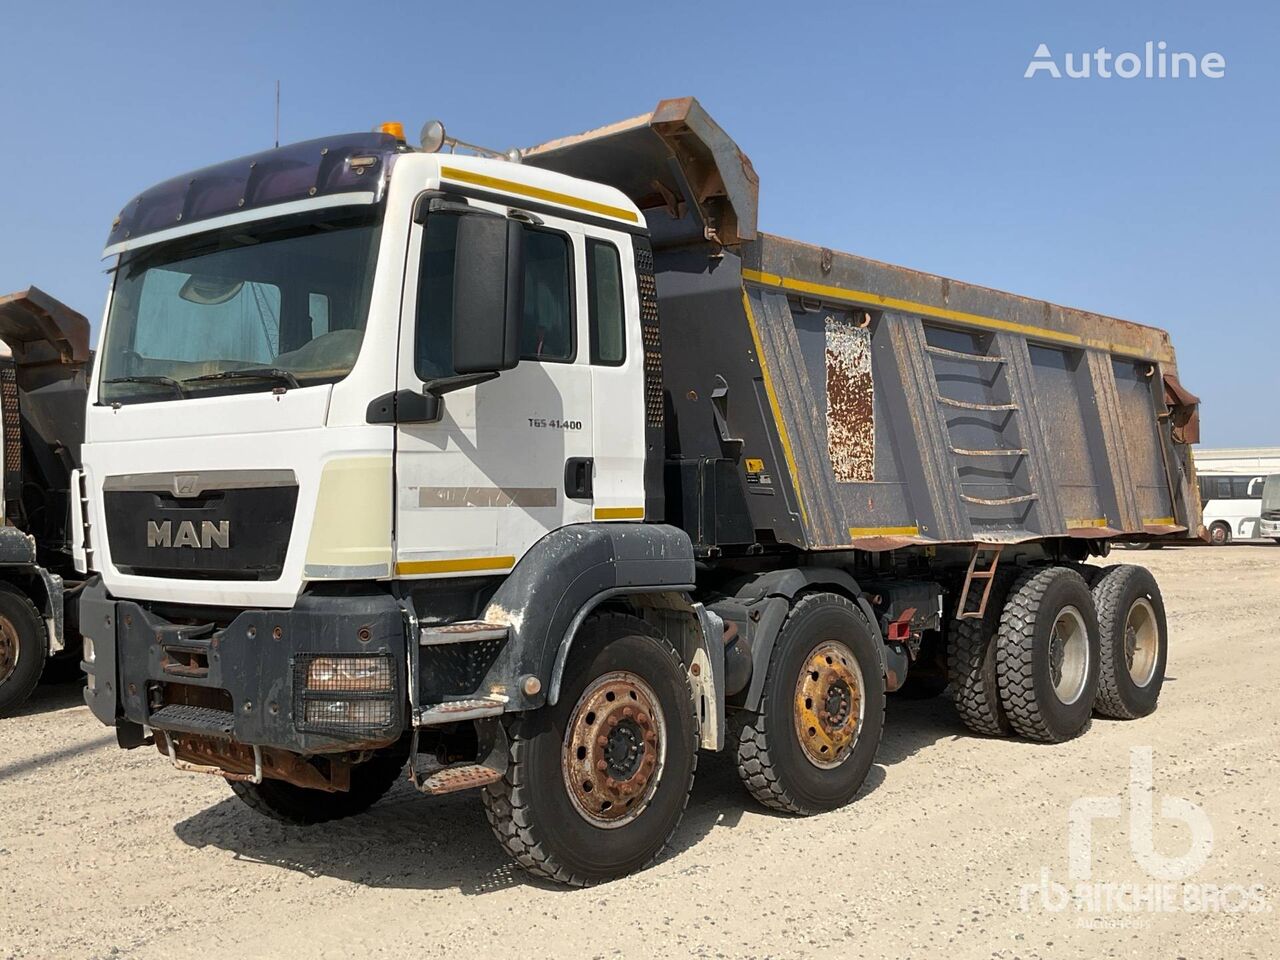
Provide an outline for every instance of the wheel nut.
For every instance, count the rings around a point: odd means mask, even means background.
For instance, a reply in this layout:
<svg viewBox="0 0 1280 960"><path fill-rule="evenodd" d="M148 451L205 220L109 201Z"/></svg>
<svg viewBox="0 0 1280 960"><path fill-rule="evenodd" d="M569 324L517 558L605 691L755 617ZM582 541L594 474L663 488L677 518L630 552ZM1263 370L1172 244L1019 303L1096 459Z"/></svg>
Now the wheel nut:
<svg viewBox="0 0 1280 960"><path fill-rule="evenodd" d="M596 739L597 745L601 746L605 746L608 742L607 738L603 735L598 735Z"/></svg>
<svg viewBox="0 0 1280 960"><path fill-rule="evenodd" d="M608 725L611 727L615 727L619 724L619 720L617 716L610 716L608 720Z"/></svg>
<svg viewBox="0 0 1280 960"><path fill-rule="evenodd" d="M595 765L595 767L598 771L603 772L607 769L607 763L603 760L598 760Z"/></svg>
<svg viewBox="0 0 1280 960"><path fill-rule="evenodd" d="M627 718L632 718L635 712L631 707L625 707L623 711L623 716Z"/></svg>

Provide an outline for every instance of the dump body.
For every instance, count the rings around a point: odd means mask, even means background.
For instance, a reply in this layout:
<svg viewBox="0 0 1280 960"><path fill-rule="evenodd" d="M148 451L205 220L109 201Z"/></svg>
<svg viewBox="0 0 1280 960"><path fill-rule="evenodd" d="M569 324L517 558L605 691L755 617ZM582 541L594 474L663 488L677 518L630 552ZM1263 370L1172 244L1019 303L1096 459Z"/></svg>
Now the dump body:
<svg viewBox="0 0 1280 960"><path fill-rule="evenodd" d="M1198 533L1200 518L1187 442L1196 440L1196 399L1181 388L1166 332L757 232L756 179L749 161L693 100L665 101L652 114L532 149L525 161L617 185L644 210L653 239L662 335L661 359L666 403L667 508L705 550L729 550L774 542L807 550L887 549L917 544L1019 542L1063 537L1093 540Z"/></svg>

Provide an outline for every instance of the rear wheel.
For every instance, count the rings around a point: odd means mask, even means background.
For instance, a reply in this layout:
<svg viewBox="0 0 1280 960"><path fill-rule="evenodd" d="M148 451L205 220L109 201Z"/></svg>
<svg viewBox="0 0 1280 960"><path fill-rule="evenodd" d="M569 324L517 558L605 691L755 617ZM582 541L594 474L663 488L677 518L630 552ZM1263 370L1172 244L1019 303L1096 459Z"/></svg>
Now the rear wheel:
<svg viewBox="0 0 1280 960"><path fill-rule="evenodd" d="M0 582L0 716L4 716L16 710L28 697L41 677L47 654L47 634L43 620L28 597L7 583Z"/></svg>
<svg viewBox="0 0 1280 960"><path fill-rule="evenodd" d="M886 696L883 669L877 644L863 615L851 601L837 594L823 593L802 597L791 610L772 651L759 712L744 723L738 738L738 772L746 787L765 806L781 811L806 815L837 808L851 801L863 783L873 761L882 734Z"/></svg>
<svg viewBox="0 0 1280 960"><path fill-rule="evenodd" d="M1229 544L1232 538L1230 526L1223 522L1219 521L1212 524L1209 529L1209 541L1212 546L1221 546Z"/></svg>
<svg viewBox="0 0 1280 960"><path fill-rule="evenodd" d="M1001 703L1013 728L1022 736L1044 742L1061 742L1075 737L1085 729L1092 711L1098 683L1099 631L1092 595L1080 574L1068 567L1057 566L1028 571L1015 583L1004 608L996 638L996 661Z"/></svg>
<svg viewBox="0 0 1280 960"><path fill-rule="evenodd" d="M1152 574L1144 567L1123 565L1111 568L1092 588L1100 630L1100 664L1098 693L1095 707L1100 714L1120 719L1132 719L1150 714L1155 710L1164 678L1167 654L1167 623L1161 594Z"/></svg>
<svg viewBox="0 0 1280 960"><path fill-rule="evenodd" d="M265 779L259 784L229 780L232 790L247 806L270 819L293 825L313 825L356 815L370 808L388 792L398 778L407 760L407 752L397 746L354 767L351 772L351 783L349 791L333 792L299 786L281 780Z"/></svg>
<svg viewBox="0 0 1280 960"><path fill-rule="evenodd" d="M686 668L672 645L643 620L621 614L601 614L584 622L569 660L557 705L516 717L508 726L510 754L506 776L483 791L486 814L497 839L516 862L533 874L576 887L613 879L645 867L661 852L679 824L691 789L696 764L697 724Z"/></svg>
<svg viewBox="0 0 1280 960"><path fill-rule="evenodd" d="M954 619L948 635L948 672L952 688L953 702L962 721L972 732L987 736L1008 736L1012 729L1000 701L996 664L995 635L999 627L1001 613L1013 576L1000 572L993 583L984 614L981 618Z"/></svg>

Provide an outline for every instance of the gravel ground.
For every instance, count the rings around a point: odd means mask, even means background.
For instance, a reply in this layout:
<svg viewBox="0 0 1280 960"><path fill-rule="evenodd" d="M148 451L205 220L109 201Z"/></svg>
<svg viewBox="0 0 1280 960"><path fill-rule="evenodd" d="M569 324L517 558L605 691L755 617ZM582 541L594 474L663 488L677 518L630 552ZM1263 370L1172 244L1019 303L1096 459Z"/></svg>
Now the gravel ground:
<svg viewBox="0 0 1280 960"><path fill-rule="evenodd" d="M879 759L860 797L847 808L808 820L773 815L758 808L739 785L729 757L704 755L686 817L668 854L642 874L599 888L570 892L529 880L507 863L490 835L474 792L428 800L403 783L369 813L345 822L307 830L275 825L242 807L219 778L177 773L150 748L123 753L80 703L77 685L42 686L20 717L0 721L0 957L383 957L839 956L1058 957L1062 956L1275 957L1280 905L1280 703L1275 687L1280 671L1280 548L1238 546L1118 553L1118 560L1145 563L1159 576L1169 610L1172 646L1160 710L1133 723L1097 719L1084 737L1059 747L967 735L945 700L891 703ZM1193 841L1191 830L1160 815L1162 796L1183 797L1203 810L1212 829L1212 848L1201 870L1164 890L1133 854L1145 831L1129 818L1130 747L1153 750L1154 851L1172 858ZM1073 800L1111 795L1122 816L1095 822L1089 886L1077 888L1068 874L1068 816ZM1128 890L1116 908L1084 899ZM1150 911L1153 895L1171 909Z"/></svg>

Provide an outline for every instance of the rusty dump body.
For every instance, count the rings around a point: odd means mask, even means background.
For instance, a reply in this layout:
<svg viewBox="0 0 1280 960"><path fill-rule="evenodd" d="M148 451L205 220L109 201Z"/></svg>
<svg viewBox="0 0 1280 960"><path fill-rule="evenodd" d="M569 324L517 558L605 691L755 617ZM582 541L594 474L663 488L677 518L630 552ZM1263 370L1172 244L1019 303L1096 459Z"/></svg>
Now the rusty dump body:
<svg viewBox="0 0 1280 960"><path fill-rule="evenodd" d="M648 360L661 363L667 467L666 511L706 554L766 549L772 544L804 550L884 550L916 545L1084 541L1199 535L1200 514L1188 444L1198 441L1197 399L1180 385L1169 336L1160 330L760 233L756 227L758 179L748 159L693 99L662 101L653 113L527 150L523 161L618 186L645 211L653 247L662 339Z"/></svg>

